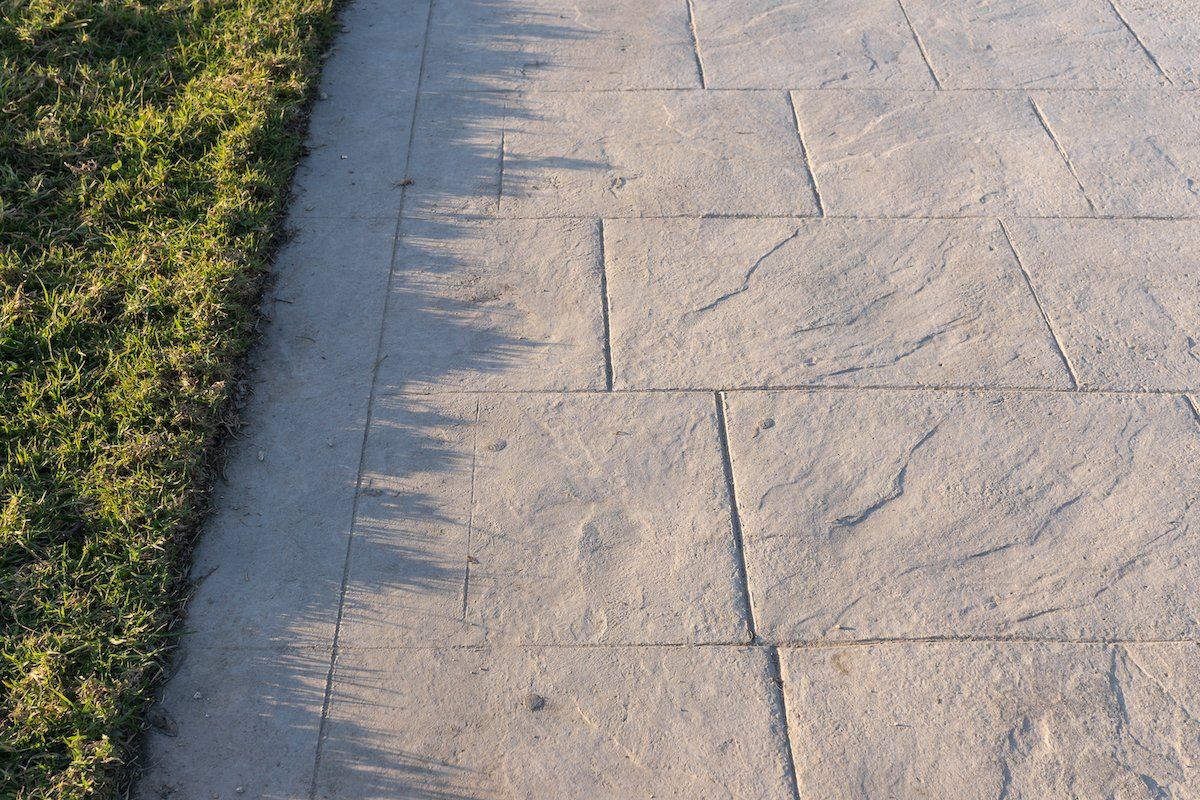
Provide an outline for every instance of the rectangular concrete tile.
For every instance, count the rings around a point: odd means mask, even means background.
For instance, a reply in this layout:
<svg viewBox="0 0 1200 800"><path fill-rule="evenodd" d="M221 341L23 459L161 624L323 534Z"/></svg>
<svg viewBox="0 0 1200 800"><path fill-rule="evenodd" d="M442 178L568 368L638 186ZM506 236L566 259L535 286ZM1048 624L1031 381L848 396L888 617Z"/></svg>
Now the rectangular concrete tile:
<svg viewBox="0 0 1200 800"><path fill-rule="evenodd" d="M195 553L191 576L200 581L189 604L188 629L226 644L331 643L351 516L374 358L393 243L394 221L311 219L276 258L274 270L278 278L267 299L270 321L254 359L253 393L241 414L247 425L235 443L215 492L213 511Z"/></svg>
<svg viewBox="0 0 1200 800"><path fill-rule="evenodd" d="M1174 84L1194 88L1200 85L1200 62L1195 55L1200 49L1200 6L1191 0L1118 0L1115 4L1159 66Z"/></svg>
<svg viewBox="0 0 1200 800"><path fill-rule="evenodd" d="M308 156L298 167L292 190L296 197L291 213L295 217L350 216L395 218L401 194L399 184L403 180L429 0L356 0L341 13L343 30L323 68L321 88L309 120Z"/></svg>
<svg viewBox="0 0 1200 800"><path fill-rule="evenodd" d="M767 651L749 648L643 648L351 651L340 656L316 797L327 800L411 797L450 798L619 798L648 797L776 799L793 796L778 689Z"/></svg>
<svg viewBox="0 0 1200 800"><path fill-rule="evenodd" d="M1188 221L1053 220L1019 220L1011 223L1012 233L1042 301L1084 386L1118 389L1196 389L1200 384L1200 224Z"/></svg>
<svg viewBox="0 0 1200 800"><path fill-rule="evenodd" d="M1080 216L1091 212L1086 197L1024 94L1012 92L934 92L818 91L793 94L821 196L828 214L856 216L987 216L1003 214L1038 216Z"/></svg>
<svg viewBox="0 0 1200 800"><path fill-rule="evenodd" d="M820 4L782 3L766 0L732 3L722 0L696 0L696 25L709 88L760 88L793 89L835 87L932 89L935 85L897 0L834 0Z"/></svg>
<svg viewBox="0 0 1200 800"><path fill-rule="evenodd" d="M1161 86L1166 82L1107 0L904 0L905 7L944 88L1048 88L1103 89Z"/></svg>
<svg viewBox="0 0 1200 800"><path fill-rule="evenodd" d="M626 388L785 386L798 384L989 385L1069 387L1069 376L998 224L991 220L675 220L609 220L605 232L616 386Z"/></svg>
<svg viewBox="0 0 1200 800"><path fill-rule="evenodd" d="M581 0L569 6L549 0L439 0L435 5L429 40L425 85L430 90L691 88L700 86L685 1L674 0Z"/></svg>
<svg viewBox="0 0 1200 800"><path fill-rule="evenodd" d="M144 735L141 764L142 772L133 795L140 800L178 800L182 798L257 798L281 800L307 797L311 782L330 657L328 649L296 649L288 650L216 647L202 640L188 639L175 659L176 672L163 689L163 696L149 714L151 725Z"/></svg>
<svg viewBox="0 0 1200 800"><path fill-rule="evenodd" d="M360 500L342 637L349 645L434 645L481 642L644 644L742 642L750 637L712 396L705 394L599 394L407 397L376 400L376 420L369 438L366 473L370 488Z"/></svg>
<svg viewBox="0 0 1200 800"><path fill-rule="evenodd" d="M766 640L783 642L883 638L1005 636L1101 639L1195 636L1200 627L1200 594L1196 578L1200 546L1190 532L1200 520L1200 477L1194 467L1200 457L1200 427L1182 397L1046 393L870 392L735 393L729 396L729 434L757 632Z"/></svg>
<svg viewBox="0 0 1200 800"><path fill-rule="evenodd" d="M504 152L501 213L506 216L652 216L707 213L812 215L817 210L803 152L786 95L782 92L683 92L556 93L528 96L509 117Z"/></svg>
<svg viewBox="0 0 1200 800"><path fill-rule="evenodd" d="M1039 93L1034 96L1101 215L1124 216L1195 217L1200 211L1200 139L1194 134L1200 126L1200 96L1193 92L1167 90L1135 93Z"/></svg>
<svg viewBox="0 0 1200 800"><path fill-rule="evenodd" d="M846 799L951 797L972 800L1003 798L1192 798L1200 789L1200 724L1192 713L1200 699L1200 652L1194 642L1117 646L1104 645L958 642L889 644L782 651L782 659L792 745L801 797Z"/></svg>
<svg viewBox="0 0 1200 800"><path fill-rule="evenodd" d="M482 389L603 389L605 385L605 342L599 230L595 220L472 221L451 219L440 221L406 219L402 225L380 367L379 386L386 392L443 388Z"/></svg>

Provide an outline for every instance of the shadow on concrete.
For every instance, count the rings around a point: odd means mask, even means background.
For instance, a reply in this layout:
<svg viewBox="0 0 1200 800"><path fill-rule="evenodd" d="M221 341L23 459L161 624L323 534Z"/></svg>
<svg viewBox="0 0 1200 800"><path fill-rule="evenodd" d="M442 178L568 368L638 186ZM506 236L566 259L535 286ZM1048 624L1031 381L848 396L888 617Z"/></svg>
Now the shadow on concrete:
<svg viewBox="0 0 1200 800"><path fill-rule="evenodd" d="M313 631L332 630L341 620L340 593L389 592L415 597L461 595L467 552L455 559L425 545L431 532L463 525L470 510L468 498L437 491L445 484L470 474L473 416L412 394L405 369L391 369L389 352L366 369L351 370L337 346L312 354L303 340L331 334L328 327L310 337L300 300L282 311L254 359L257 374L281 370L289 375L286 405L264 396L253 405L242 443L234 445L230 471L253 465L263 426L271 427L283 450L291 427L293 467L282 467L246 500L258 507L230 510L219 501L207 537L259 537L217 552L212 580L231 581L190 606L186 634L146 738L143 776L134 797L471 798L480 784L469 768L437 761L403 746L404 721L375 713L367 717L390 728L392 735L339 710L337 690L328 697L331 651ZM518 118L513 94L495 88L519 83L527 71L553 71L547 43L594 36L545 4L521 0L433 0L431 29L450 64L424 63L424 80L439 70L437 83L454 89L418 93L412 144L401 164L402 217L422 216L421 237L406 238L403 219L384 312L383 342L405 347L393 325L429 344L444 343L445 367L432 358L421 366L422 387L435 384L450 371L468 384L472 375L500 376L549 343L511 337L500 324L479 328L479 303L445 290L460 275L468 281L478 265L449 254L480 220L491 216L502 193L522 189L516 170L502 174L501 143L505 126ZM307 442L328 436L331 442L361 442L367 425L386 426L386 490L366 483L356 489L357 522L348 551L354 563L389 564L391 569L350 570L341 583L350 508L327 508L353 495L359 464L314 464L322 452ZM377 352L377 305L339 306L372 299L339 292L324 298L321 315L364 323L345 334L355 337L347 353ZM346 215L343 209L314 207L291 224L340 242L361 221L328 222ZM367 6L425 21L405 0L359 0L358 26ZM357 257L333 247L306 256L315 268ZM383 490L386 527L364 516L364 501ZM406 675L360 672L356 676L405 691ZM260 520L248 533L224 531L234 511ZM543 162L559 170L594 169L599 165L559 158ZM376 415L369 422L365 400L374 385ZM228 575L245 570L246 594ZM276 511L280 504L304 509L287 517ZM313 359L302 369L277 360ZM328 194L354 198L353 188ZM306 478L290 483L289 470Z"/></svg>

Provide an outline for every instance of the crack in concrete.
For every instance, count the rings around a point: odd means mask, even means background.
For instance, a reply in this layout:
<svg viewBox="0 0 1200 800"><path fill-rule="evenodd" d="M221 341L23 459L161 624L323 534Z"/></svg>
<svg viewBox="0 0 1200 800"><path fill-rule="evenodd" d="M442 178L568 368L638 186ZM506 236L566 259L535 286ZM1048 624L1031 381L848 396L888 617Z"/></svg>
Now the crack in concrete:
<svg viewBox="0 0 1200 800"><path fill-rule="evenodd" d="M920 438L909 450L904 459L903 463L891 481L891 488L886 494L868 506L857 512L840 517L834 520L829 530L831 536L837 528L848 528L860 525L880 510L904 495L907 474L912 458L940 429L940 421L923 434Z"/></svg>
<svg viewBox="0 0 1200 800"><path fill-rule="evenodd" d="M704 306L694 309L683 316L685 317L706 312L714 309L723 303L747 291L750 287L750 282L757 271L767 259L800 235L801 229L797 228L791 234L775 244L755 261L746 272L739 287L720 296Z"/></svg>

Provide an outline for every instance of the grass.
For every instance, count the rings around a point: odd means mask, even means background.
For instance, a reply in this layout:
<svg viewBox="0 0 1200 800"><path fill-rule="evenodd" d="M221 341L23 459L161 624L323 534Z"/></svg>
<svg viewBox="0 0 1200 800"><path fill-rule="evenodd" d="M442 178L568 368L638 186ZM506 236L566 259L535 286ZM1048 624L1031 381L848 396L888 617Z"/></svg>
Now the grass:
<svg viewBox="0 0 1200 800"><path fill-rule="evenodd" d="M0 798L111 796L120 789L155 682L161 674L184 589L182 577L217 445L227 426L238 366L254 334L256 303L278 229L322 46L334 25L336 0L0 0L0 615Z"/></svg>

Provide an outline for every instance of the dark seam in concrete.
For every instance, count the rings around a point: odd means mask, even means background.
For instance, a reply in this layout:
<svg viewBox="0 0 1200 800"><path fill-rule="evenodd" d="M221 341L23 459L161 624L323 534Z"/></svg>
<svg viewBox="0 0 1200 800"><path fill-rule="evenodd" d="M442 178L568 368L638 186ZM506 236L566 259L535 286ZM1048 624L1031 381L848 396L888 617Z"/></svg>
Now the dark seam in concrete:
<svg viewBox="0 0 1200 800"><path fill-rule="evenodd" d="M739 578L743 592L751 644L757 639L757 628L749 583L743 533L738 505L726 419L725 398L721 392L713 392L715 406L718 437L730 509L731 529L738 558Z"/></svg>
<svg viewBox="0 0 1200 800"><path fill-rule="evenodd" d="M697 214L657 214L629 215L607 214L604 218L609 221L638 220L774 220L781 219L847 221L853 222L872 221L975 221L994 218L994 211L970 215L907 215L903 216L840 214L828 214L823 217L812 213L744 213L710 212ZM1131 222L1200 222L1200 215L1139 214L1135 215L1093 214L1018 214L1010 213L1005 216L1010 219ZM513 215L501 218L507 221L587 220L595 219L594 213L533 215ZM294 215L295 220L329 219L356 219L367 220L384 218L371 216L298 214ZM455 212L454 219L468 221L488 221L498 219L494 214L465 212ZM430 215L419 215L405 219L428 219Z"/></svg>
<svg viewBox="0 0 1200 800"><path fill-rule="evenodd" d="M694 0L686 0L686 4L688 13L688 22L689 30L693 47L693 52L701 89L707 89L706 77L700 49L694 4Z"/></svg>
<svg viewBox="0 0 1200 800"><path fill-rule="evenodd" d="M1021 272L1027 287L1055 344L1057 352L1071 379L1074 389L1079 389L1081 385L1077 374L1068 356L1064 345L1055 329L1047 312L1034 287L1031 275L1024 262L1007 227L1003 221L998 218L998 223Z"/></svg>
<svg viewBox="0 0 1200 800"><path fill-rule="evenodd" d="M613 392L614 384L614 368L612 354L612 346L610 312L610 299L608 290L607 271L607 258L605 246L605 219L599 219L598 224L600 267L600 286L602 302L602 317L604 340L604 359L605 385L606 391Z"/></svg>
<svg viewBox="0 0 1200 800"><path fill-rule="evenodd" d="M461 609L461 619L465 623L467 616L469 592L470 568L472 556L472 539L475 504L475 493L477 469L478 437L481 405L477 399L476 403L472 442L472 455L471 459L469 500L466 551Z"/></svg>
<svg viewBox="0 0 1200 800"><path fill-rule="evenodd" d="M860 93L882 92L911 95L942 93L947 94L961 93L1024 94L1030 91L1030 87L1002 86L968 86L948 88L913 88L909 87L865 88L858 86L828 85L799 86L794 83L784 85L745 87L696 87L662 86L590 88L453 88L430 90L427 94L468 96L472 95L517 96L568 94L677 93L699 92L710 93L761 93L785 91ZM1115 87L1043 86L1033 90L1049 94L1150 94L1171 90L1183 96L1200 92L1200 86L1165 86L1151 87Z"/></svg>
<svg viewBox="0 0 1200 800"><path fill-rule="evenodd" d="M1200 391L1197 386L1184 389L1107 389L1101 386L1085 386L1057 389L1053 386L993 386L958 384L759 384L742 386L635 386L611 390L616 395L710 395L714 392L730 393L775 392L947 392L957 395L987 395L1010 396L1033 395L1091 395L1099 397L1183 397ZM390 393L389 397L464 397L472 395L525 395L536 396L559 395L605 395L611 391L605 389L408 389Z"/></svg>
<svg viewBox="0 0 1200 800"><path fill-rule="evenodd" d="M389 301L391 297L405 201L409 183L401 185L401 192L393 235L393 244L377 342L376 356L373 366L361 444L344 562L328 672L326 678L309 791L309 800L315 800L318 790L319 770L327 733L335 669L338 657L340 640L350 568L350 562L366 460L367 441L372 422L375 397L384 339ZM404 174L407 175L415 138L412 131L416 122L425 72L426 56L435 0L430 0L422 44L422 50L412 108L410 131L404 161Z"/></svg>
<svg viewBox="0 0 1200 800"><path fill-rule="evenodd" d="M821 196L817 179L808 148L805 141L798 109L794 101L793 93L789 91L786 96L792 113L794 124L798 137L803 159L810 178L812 191L819 217L824 218L826 214L824 203Z"/></svg>
<svg viewBox="0 0 1200 800"><path fill-rule="evenodd" d="M772 645L768 650L768 655L773 673L772 677L775 687L779 713L783 732L783 741L786 770L794 798L799 800L800 795L791 739L786 690L778 647Z"/></svg>
<svg viewBox="0 0 1200 800"><path fill-rule="evenodd" d="M1161 65L1157 59L1136 31L1132 26L1116 4L1114 0L1108 0L1111 9L1129 33L1140 47L1145 55L1162 77L1166 80L1169 85L1174 86L1174 81Z"/></svg>
<svg viewBox="0 0 1200 800"><path fill-rule="evenodd" d="M1042 127L1053 143L1081 191L1091 212L1095 214L1096 208L1067 152L1052 129L1046 117L1032 96L1029 96L1029 103Z"/></svg>
<svg viewBox="0 0 1200 800"><path fill-rule="evenodd" d="M864 648L880 646L897 646L919 644L954 644L1035 645L1048 644L1098 646L1104 647L1123 644L1197 644L1195 637L1155 637L1139 638L1119 637L1107 638L1103 637L1085 638L986 635L930 635L925 636L914 636L874 637L833 641L829 640L784 640L762 645L801 650L818 650L848 648Z"/></svg>
<svg viewBox="0 0 1200 800"><path fill-rule="evenodd" d="M496 208L498 214L501 210L505 160L506 131L502 130L501 135L499 149L499 154L498 177L496 195ZM507 102L504 107L507 108Z"/></svg>
<svg viewBox="0 0 1200 800"><path fill-rule="evenodd" d="M923 41L912 22L902 0L897 0L897 3L904 17L912 35L931 77L934 82L936 90L940 91L943 87L941 82L933 66Z"/></svg>
<svg viewBox="0 0 1200 800"><path fill-rule="evenodd" d="M945 384L859 384L809 383L805 384L770 384L735 386L632 387L612 390L612 393L632 395L662 393L691 394L777 392L846 392L850 391L909 392L1010 395L1062 394L1125 397L1177 397L1200 392L1200 387L1169 389L1118 389L1089 386L1065 388L1026 386L1000 386ZM608 389L512 389L437 389L396 391L392 396L400 397L453 396L467 396L479 394L504 395L584 395L610 393Z"/></svg>
<svg viewBox="0 0 1200 800"><path fill-rule="evenodd" d="M398 652L417 651L456 652L461 651L484 652L505 650L586 650L721 649L744 650L748 649L827 650L913 645L976 644L1011 646L1046 645L1075 645L1096 647L1119 645L1197 644L1195 637L1125 638L1083 638L969 635L961 636L942 635L938 636L891 637L836 640L791 640L767 641L762 639L749 643L739 641L609 642L516 642L507 645L485 644L440 644L421 647L388 645L353 645L343 648L347 652ZM271 648L230 648L230 652Z"/></svg>

